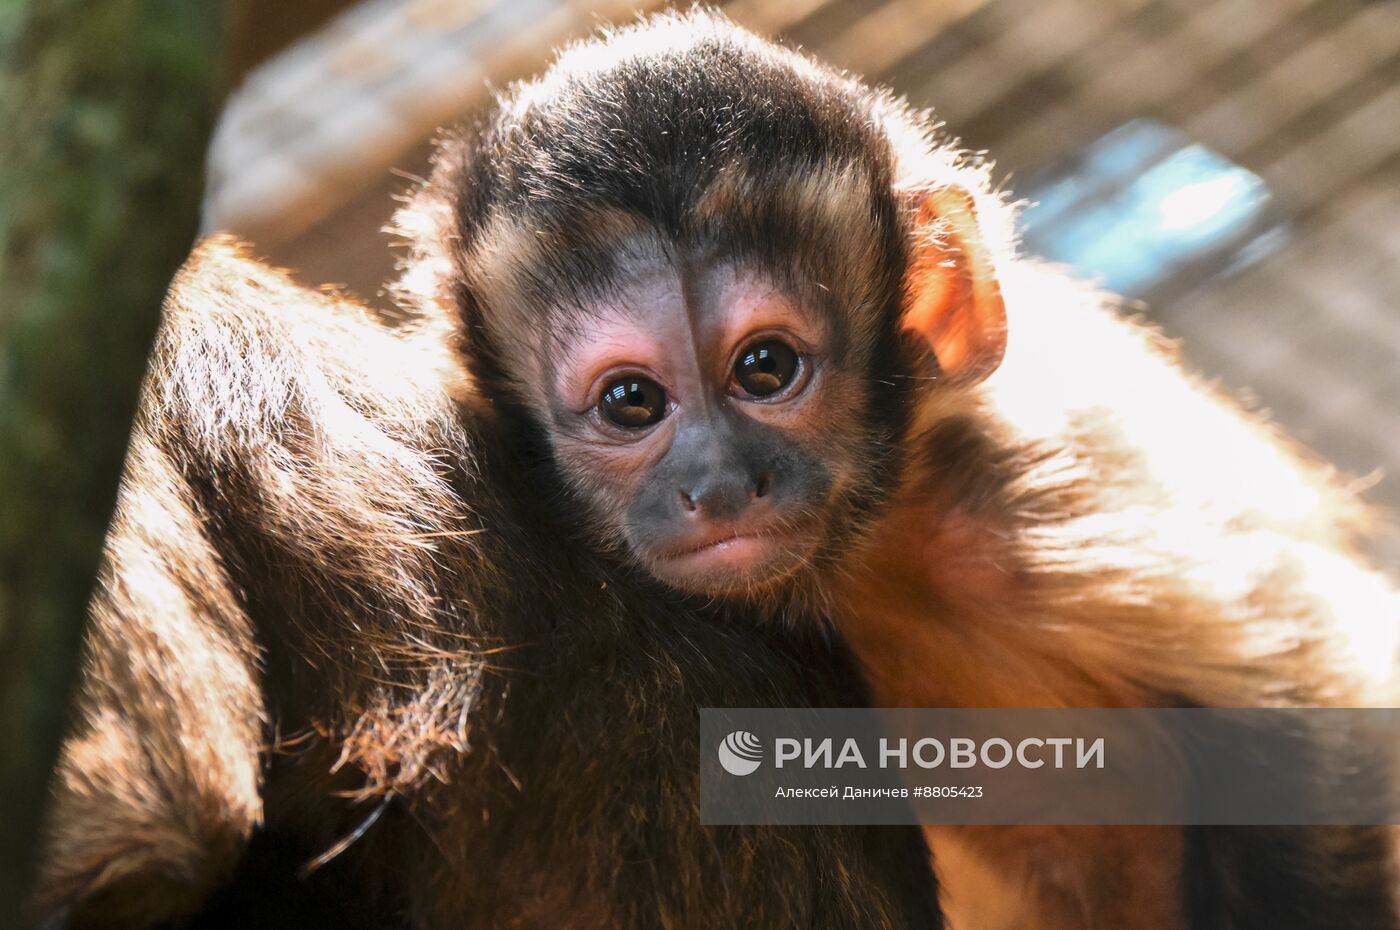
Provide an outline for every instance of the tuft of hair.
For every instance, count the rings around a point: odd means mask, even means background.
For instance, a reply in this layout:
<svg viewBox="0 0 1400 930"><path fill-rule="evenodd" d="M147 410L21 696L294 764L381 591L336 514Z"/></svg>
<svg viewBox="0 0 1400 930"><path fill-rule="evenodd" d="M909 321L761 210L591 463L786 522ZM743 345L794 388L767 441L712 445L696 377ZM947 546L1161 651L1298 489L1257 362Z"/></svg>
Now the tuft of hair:
<svg viewBox="0 0 1400 930"><path fill-rule="evenodd" d="M762 263L787 280L815 280L841 293L843 306L856 308L868 337L882 322L898 289L918 190L955 183L970 192L994 252L1010 254L1013 243L1012 211L989 182L989 164L940 137L933 116L808 57L758 37L709 10L655 15L629 27L607 31L563 49L542 76L507 87L486 114L440 140L430 178L397 214L393 229L410 248L396 292L404 304L432 314L450 310L463 316L473 340L491 338L483 317L512 313L533 317L607 291L618 271L619 241L644 236L669 249L718 249Z"/></svg>
<svg viewBox="0 0 1400 930"><path fill-rule="evenodd" d="M340 686L325 693L301 670L285 688L340 749L363 794L400 792L435 776L434 765L465 745L465 713L477 691L486 647L466 634L443 604L488 564L471 556L470 512L450 479L453 468L470 467L471 454L451 393L467 388L439 330L429 320L407 328L389 328L356 304L304 288L254 260L233 240L217 236L198 247L173 283L141 401L91 614L78 709L58 767L35 913L46 918L64 911L79 925L89 911L136 925L182 918L231 873L263 815L263 765L271 711L263 705L266 681L302 658Z"/></svg>

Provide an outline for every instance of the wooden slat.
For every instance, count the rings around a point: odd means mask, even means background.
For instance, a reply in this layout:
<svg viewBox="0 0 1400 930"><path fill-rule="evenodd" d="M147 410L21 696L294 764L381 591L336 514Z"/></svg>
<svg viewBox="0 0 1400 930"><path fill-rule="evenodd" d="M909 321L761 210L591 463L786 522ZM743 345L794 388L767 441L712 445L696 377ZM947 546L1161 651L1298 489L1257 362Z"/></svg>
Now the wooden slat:
<svg viewBox="0 0 1400 930"><path fill-rule="evenodd" d="M736 0L723 6L724 13L737 22L760 34L771 36L786 34L800 23L818 14L837 0L785 0L776 4L770 0Z"/></svg>
<svg viewBox="0 0 1400 930"><path fill-rule="evenodd" d="M910 93L931 82L936 82L941 74L951 70L960 70L968 60L979 57L987 44L1035 9L1044 0L995 0L955 22L882 72L857 69L868 76L897 88L904 93Z"/></svg>
<svg viewBox="0 0 1400 930"><path fill-rule="evenodd" d="M1337 29L1322 34L1284 59L1250 85L1186 120L1187 132L1230 154L1247 151L1284 125L1290 117L1305 108L1320 103L1400 48L1400 7L1392 5L1372 5L1343 20Z"/></svg>
<svg viewBox="0 0 1400 930"><path fill-rule="evenodd" d="M1318 133L1271 164L1258 166L1258 171L1271 186L1305 205L1323 203L1342 192L1349 183L1363 176L1373 167L1395 153L1397 129L1400 125L1400 83L1394 83L1386 90L1352 111L1325 131Z"/></svg>
<svg viewBox="0 0 1400 930"><path fill-rule="evenodd" d="M348 10L321 33L309 38L251 76L242 98L221 127L212 166L217 180L206 208L212 227L234 228L270 246L306 230L346 201L346 190L360 190L439 125L455 121L464 111L484 102L488 81L502 83L534 71L554 45L607 23L624 21L647 9L660 8L662 0L469 0L454 18L424 0L409 3L375 0Z"/></svg>
<svg viewBox="0 0 1400 930"><path fill-rule="evenodd" d="M814 49L824 59L836 65L866 74L883 72L926 43L952 22L973 12L985 4L988 0L907 0L907 2L890 2L855 22L851 27Z"/></svg>
<svg viewBox="0 0 1400 930"><path fill-rule="evenodd" d="M1063 153L1106 128L1137 115L1153 113L1173 96L1182 93L1205 70L1236 53L1277 24L1284 17L1309 4L1333 0L1221 0L1198 9L1175 28L1160 35L1142 35L1122 40L1112 61L1085 55L1073 65L1086 79L1079 94L999 142L1002 156L1018 164Z"/></svg>
<svg viewBox="0 0 1400 930"><path fill-rule="evenodd" d="M954 71L941 74L936 82L919 88L915 95L928 101L956 133L960 124L976 116L1018 83L1026 73L1068 58L1091 43L1123 15L1117 4L1087 4L1080 0L1047 0Z"/></svg>

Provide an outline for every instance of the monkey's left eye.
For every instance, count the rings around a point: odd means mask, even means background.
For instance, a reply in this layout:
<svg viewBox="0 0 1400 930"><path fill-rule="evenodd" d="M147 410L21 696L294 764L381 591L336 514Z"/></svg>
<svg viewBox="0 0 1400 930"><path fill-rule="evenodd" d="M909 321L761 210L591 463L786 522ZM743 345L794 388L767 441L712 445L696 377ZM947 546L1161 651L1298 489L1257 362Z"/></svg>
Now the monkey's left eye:
<svg viewBox="0 0 1400 930"><path fill-rule="evenodd" d="M652 380L637 376L631 376L613 380L604 387L598 408L605 418L615 425L628 429L641 429L659 422L666 414L666 395L664 389Z"/></svg>
<svg viewBox="0 0 1400 930"><path fill-rule="evenodd" d="M753 343L741 352L735 364L734 373L735 379L743 390L755 397L766 397L777 393L789 385L797 374L800 362L797 352L781 340L769 339Z"/></svg>

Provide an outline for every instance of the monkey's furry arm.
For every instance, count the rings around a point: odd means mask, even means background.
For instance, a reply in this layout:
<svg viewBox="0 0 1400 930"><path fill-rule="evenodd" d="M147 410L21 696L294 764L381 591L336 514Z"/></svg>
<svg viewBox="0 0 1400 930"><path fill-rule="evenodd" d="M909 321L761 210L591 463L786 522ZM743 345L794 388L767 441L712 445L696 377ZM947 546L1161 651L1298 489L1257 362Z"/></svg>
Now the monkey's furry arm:
<svg viewBox="0 0 1400 930"><path fill-rule="evenodd" d="M148 430L138 427L128 454L127 475L107 541L99 589L91 608L78 711L57 772L38 901L40 914L69 914L75 925L83 925L88 911L115 925L141 926L191 910L230 867L261 815L259 747L262 741L263 705L256 674L256 651L249 621L194 508L188 484Z"/></svg>
<svg viewBox="0 0 1400 930"><path fill-rule="evenodd" d="M172 286L132 440L91 615L76 715L57 771L35 908L40 922L143 927L188 914L232 869L263 814L261 753L270 737L266 678L300 682L279 692L279 727L336 718L326 676L355 680L357 661L387 667L372 636L394 617L421 617L435 610L433 547L417 537L459 508L434 466L433 452L457 440L432 357L351 303L304 289L248 258L230 241L216 238L200 247ZM352 655L340 622L358 622L371 655ZM397 775L410 776L415 756L392 746ZM293 653L316 657L288 675ZM368 358L373 373L350 364Z"/></svg>

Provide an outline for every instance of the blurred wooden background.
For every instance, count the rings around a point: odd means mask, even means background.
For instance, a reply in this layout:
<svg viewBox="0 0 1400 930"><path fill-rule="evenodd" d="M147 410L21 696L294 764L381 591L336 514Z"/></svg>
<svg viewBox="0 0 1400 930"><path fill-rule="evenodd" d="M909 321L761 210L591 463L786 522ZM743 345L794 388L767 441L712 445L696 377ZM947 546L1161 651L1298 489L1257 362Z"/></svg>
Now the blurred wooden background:
<svg viewBox="0 0 1400 930"><path fill-rule="evenodd" d="M1271 213L1285 231L1272 251L1247 266L1210 275L1182 275L1149 293L1149 316L1185 342L1190 360L1235 393L1248 391L1294 434L1358 476L1385 474L1372 498L1400 510L1400 170L1400 3L1357 0L734 0L720 5L731 17L763 34L778 36L933 109L970 148L990 150L1010 190L1130 120L1150 116L1256 173L1271 191ZM395 261L380 230L393 212L393 196L424 170L433 129L483 104L487 87L536 72L553 44L660 4L604 0L376 0L287 4L255 0L242 28L238 57L250 71L215 144L206 224L243 232L273 261L292 267L307 283L335 283L376 302Z"/></svg>

